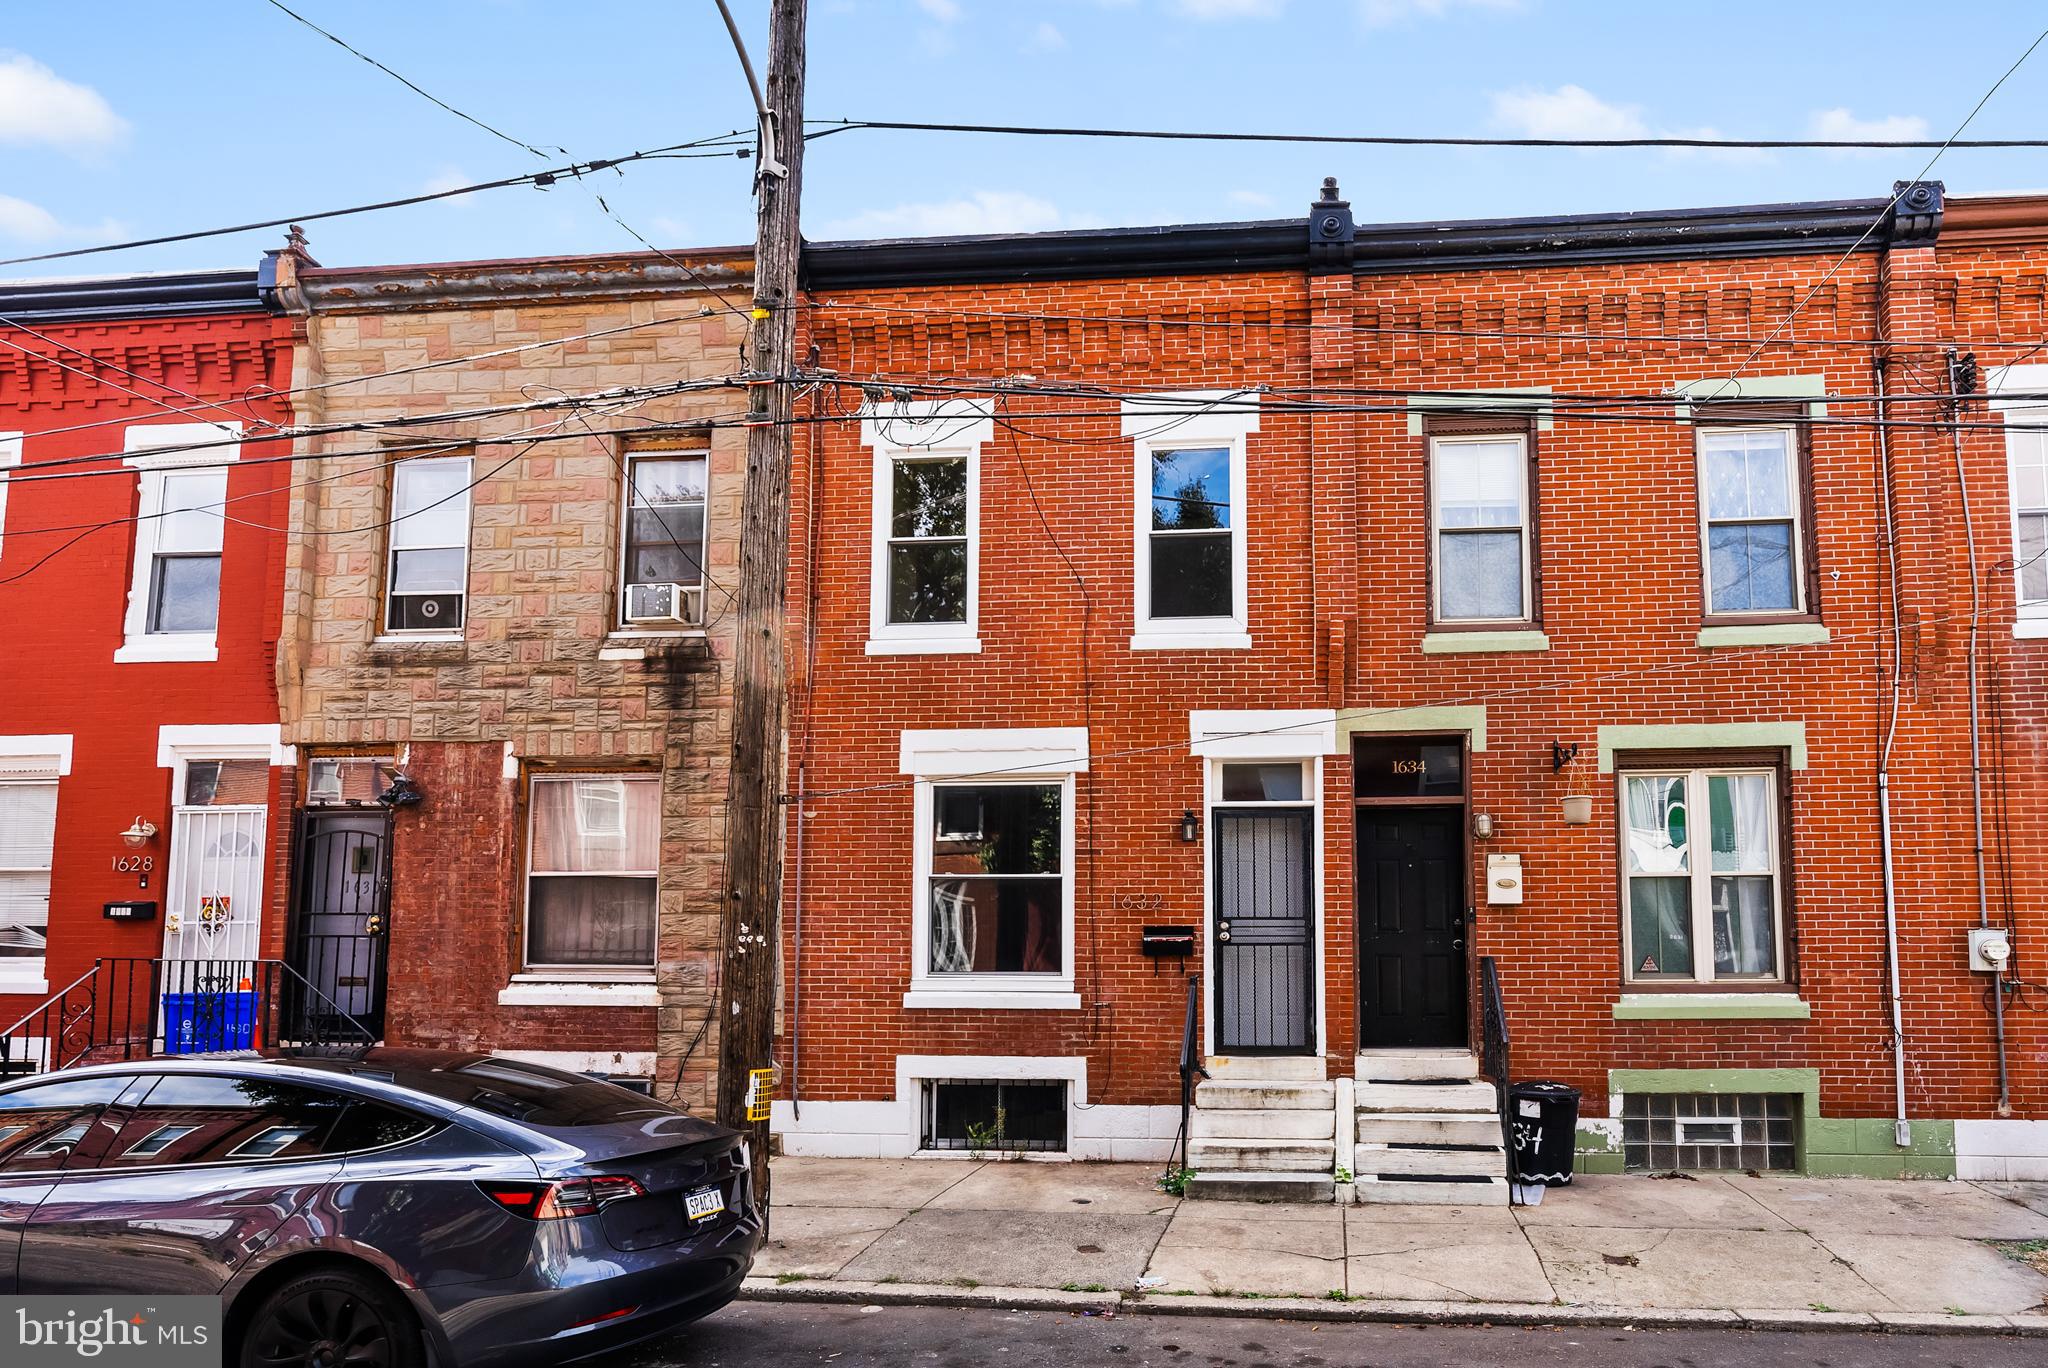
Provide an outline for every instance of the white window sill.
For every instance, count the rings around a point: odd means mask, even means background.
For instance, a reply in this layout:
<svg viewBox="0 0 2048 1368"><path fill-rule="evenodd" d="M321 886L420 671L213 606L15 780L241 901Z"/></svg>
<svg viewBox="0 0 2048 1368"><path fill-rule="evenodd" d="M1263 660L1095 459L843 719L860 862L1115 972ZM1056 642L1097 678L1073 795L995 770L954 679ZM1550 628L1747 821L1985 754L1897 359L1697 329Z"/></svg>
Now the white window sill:
<svg viewBox="0 0 2048 1368"><path fill-rule="evenodd" d="M1078 1010L1081 1005L1080 994L1070 991L1024 990L949 990L913 989L904 995L903 1004L906 1009L970 1010L983 1009L1016 1010Z"/></svg>
<svg viewBox="0 0 2048 1368"><path fill-rule="evenodd" d="M1145 630L1137 632L1130 638L1129 647L1132 651L1167 650L1250 650L1253 644L1250 634L1244 630L1221 631L1178 632Z"/></svg>
<svg viewBox="0 0 2048 1368"><path fill-rule="evenodd" d="M870 638L866 643L865 654L872 656L937 654L979 654L983 648L979 637L907 638Z"/></svg>
<svg viewBox="0 0 2048 1368"><path fill-rule="evenodd" d="M1453 632L1429 632L1422 638L1423 654L1541 652L1550 650L1550 640L1543 631L1536 629L1505 629L1496 630Z"/></svg>
<svg viewBox="0 0 2048 1368"><path fill-rule="evenodd" d="M1699 648L1826 644L1830 639L1829 627L1816 623L1782 623L1749 625L1725 625L1700 628L1697 638Z"/></svg>
<svg viewBox="0 0 2048 1368"><path fill-rule="evenodd" d="M115 663L160 662L212 662L218 659L217 637L214 633L192 633L188 634L153 634L128 638L113 656Z"/></svg>
<svg viewBox="0 0 2048 1368"><path fill-rule="evenodd" d="M0 977L0 996L17 995L46 996L50 991L49 984L46 978L34 978Z"/></svg>
<svg viewBox="0 0 2048 1368"><path fill-rule="evenodd" d="M465 637L460 634L413 635L409 634L386 634L373 637L370 643L373 647L427 647L457 645L463 644Z"/></svg>
<svg viewBox="0 0 2048 1368"><path fill-rule="evenodd" d="M700 628L679 628L671 630L635 629L611 630L603 640L606 645L625 645L651 644L688 639L700 639L706 636L705 630Z"/></svg>
<svg viewBox="0 0 2048 1368"><path fill-rule="evenodd" d="M2015 620L2013 634L2016 639L2048 639L2048 617L2031 617Z"/></svg>
<svg viewBox="0 0 2048 1368"><path fill-rule="evenodd" d="M1792 991L1758 991L1734 993L1626 991L1612 1007L1612 1017L1617 1020L1805 1020L1811 1017L1811 1006Z"/></svg>
<svg viewBox="0 0 2048 1368"><path fill-rule="evenodd" d="M498 993L498 1005L528 1006L654 1007L659 1005L659 991L652 981L623 981L552 979L518 976Z"/></svg>

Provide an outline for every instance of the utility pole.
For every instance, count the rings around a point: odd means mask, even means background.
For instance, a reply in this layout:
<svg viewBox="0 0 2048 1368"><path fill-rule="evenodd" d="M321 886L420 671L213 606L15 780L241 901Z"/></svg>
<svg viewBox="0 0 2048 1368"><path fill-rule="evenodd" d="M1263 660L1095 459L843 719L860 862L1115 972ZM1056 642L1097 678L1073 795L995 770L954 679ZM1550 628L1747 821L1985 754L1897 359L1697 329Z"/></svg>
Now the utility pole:
<svg viewBox="0 0 2048 1368"><path fill-rule="evenodd" d="M805 0L773 0L765 95L756 95L761 123L756 186L758 208L749 368L754 377L749 397L738 585L733 715L726 832L727 887L722 911L717 1120L754 1137L755 1194L766 1221L769 1197L767 1100L770 1090L756 1072L773 1066L773 1023L780 938L784 700L786 673L783 637L791 467L792 368L801 234L799 220L805 72Z"/></svg>

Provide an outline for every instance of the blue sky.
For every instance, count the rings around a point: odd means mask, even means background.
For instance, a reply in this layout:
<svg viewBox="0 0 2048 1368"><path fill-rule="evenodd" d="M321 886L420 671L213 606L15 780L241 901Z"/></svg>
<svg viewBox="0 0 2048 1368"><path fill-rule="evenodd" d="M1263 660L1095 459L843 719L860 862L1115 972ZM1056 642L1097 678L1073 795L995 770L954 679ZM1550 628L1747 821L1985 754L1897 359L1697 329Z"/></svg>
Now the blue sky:
<svg viewBox="0 0 2048 1368"><path fill-rule="evenodd" d="M1933 8L1918 0L1691 5L1532 0L812 0L811 117L1461 135L1946 136L2044 23L2038 3L2002 0ZM0 39L0 257L335 207L517 173L539 163L430 104L260 1L12 0ZM850 131L811 146L804 217L811 238L1061 228L1299 215L1324 175L1337 174L1363 221L1423 220L1878 195L1919 171L1928 153L1423 150L1127 143ZM711 0L291 0L293 7L455 105L525 141L598 157L749 125L745 86ZM514 190L309 226L315 255L331 265L627 250L637 245L579 189ZM753 233L747 164L727 159L653 162L601 181L614 210L664 247L747 242ZM1 272L68 274L250 263L281 234L266 232ZM1957 193L2048 188L2048 150L1949 152L1934 171ZM1979 115L1973 136L2048 134L2048 46ZM757 61L765 60L765 0L737 0Z"/></svg>

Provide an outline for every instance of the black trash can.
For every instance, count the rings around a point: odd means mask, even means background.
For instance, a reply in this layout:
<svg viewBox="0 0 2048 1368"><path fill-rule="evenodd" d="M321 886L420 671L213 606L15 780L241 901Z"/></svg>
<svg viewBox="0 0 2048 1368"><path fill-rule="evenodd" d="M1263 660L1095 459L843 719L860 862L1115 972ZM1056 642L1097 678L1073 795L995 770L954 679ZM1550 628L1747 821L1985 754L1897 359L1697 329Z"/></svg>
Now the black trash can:
<svg viewBox="0 0 2048 1368"><path fill-rule="evenodd" d="M1573 1176L1577 1120L1580 1094L1576 1088L1555 1081L1529 1081L1511 1085L1509 1116L1514 1151L1511 1164L1517 1183L1557 1187L1569 1184Z"/></svg>

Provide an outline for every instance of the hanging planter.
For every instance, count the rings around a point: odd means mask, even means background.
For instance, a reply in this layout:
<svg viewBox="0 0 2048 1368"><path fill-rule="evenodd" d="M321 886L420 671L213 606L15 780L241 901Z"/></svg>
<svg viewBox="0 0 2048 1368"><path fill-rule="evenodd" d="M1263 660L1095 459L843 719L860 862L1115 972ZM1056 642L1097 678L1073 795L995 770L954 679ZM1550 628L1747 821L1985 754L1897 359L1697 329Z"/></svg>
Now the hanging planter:
<svg viewBox="0 0 2048 1368"><path fill-rule="evenodd" d="M1593 799L1591 795L1580 794L1567 796L1562 799L1563 821L1568 825L1586 825L1591 823L1593 815Z"/></svg>

